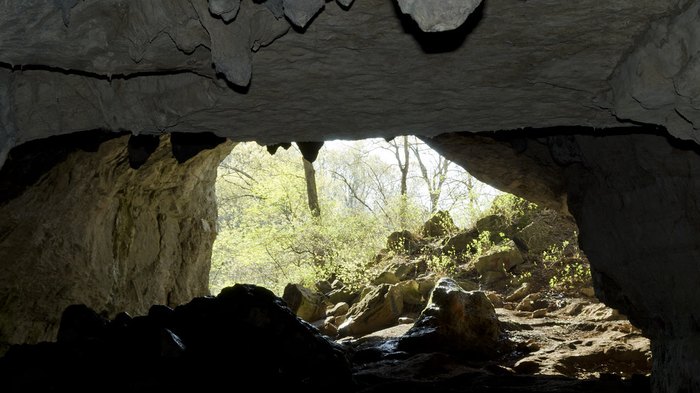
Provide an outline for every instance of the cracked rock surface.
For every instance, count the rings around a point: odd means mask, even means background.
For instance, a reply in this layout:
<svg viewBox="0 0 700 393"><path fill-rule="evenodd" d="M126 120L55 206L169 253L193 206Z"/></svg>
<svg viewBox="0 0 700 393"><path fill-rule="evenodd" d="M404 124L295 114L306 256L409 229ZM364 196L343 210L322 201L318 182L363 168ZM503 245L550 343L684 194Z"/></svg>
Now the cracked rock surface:
<svg viewBox="0 0 700 393"><path fill-rule="evenodd" d="M696 133L687 121L671 121L681 115L694 122L695 73L691 72L695 57L692 24L698 2L673 0L580 1L576 2L491 0L483 3L468 27L441 33L424 33L397 3L375 0L330 2L243 1L231 22L221 18L234 10L236 2L192 0L118 2L112 0L61 4L6 1L0 20L0 102L7 103L0 115L0 158L9 146L50 135L95 129L134 130L144 133L204 131L239 140L257 140L263 143L395 135L409 133L429 136L453 131L481 131L571 125L601 127L618 126L621 118L665 124L674 135L689 138ZM660 82L665 104L658 110L629 100L629 91L654 89ZM647 72L638 77L636 65L669 71L676 76L672 84ZM659 42L667 42L665 49L654 50ZM662 58L676 59L666 66Z"/></svg>

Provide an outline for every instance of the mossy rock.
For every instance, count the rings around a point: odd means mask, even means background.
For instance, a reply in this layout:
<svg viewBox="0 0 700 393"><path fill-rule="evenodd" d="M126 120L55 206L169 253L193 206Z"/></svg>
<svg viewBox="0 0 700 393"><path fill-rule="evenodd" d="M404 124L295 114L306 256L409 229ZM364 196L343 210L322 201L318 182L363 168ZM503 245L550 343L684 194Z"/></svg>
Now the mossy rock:
<svg viewBox="0 0 700 393"><path fill-rule="evenodd" d="M421 231L421 235L425 237L443 237L456 232L458 230L448 211L439 211L423 224Z"/></svg>
<svg viewBox="0 0 700 393"><path fill-rule="evenodd" d="M387 241L387 249L399 253L410 254L420 249L420 242L419 237L407 230L394 232L388 236Z"/></svg>

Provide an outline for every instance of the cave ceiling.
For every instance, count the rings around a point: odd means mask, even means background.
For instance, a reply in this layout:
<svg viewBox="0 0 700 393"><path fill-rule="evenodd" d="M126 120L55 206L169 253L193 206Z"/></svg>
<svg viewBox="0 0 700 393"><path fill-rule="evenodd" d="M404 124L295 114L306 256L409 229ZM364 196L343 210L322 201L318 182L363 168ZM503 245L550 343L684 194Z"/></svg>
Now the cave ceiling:
<svg viewBox="0 0 700 393"><path fill-rule="evenodd" d="M48 136L97 129L148 134L167 132L210 132L236 140L256 140L263 143L349 139L407 134L431 136L449 132L515 130L527 127L584 126L599 129L644 123L661 125L678 138L699 141L700 113L700 0L621 0L605 1L513 0L455 1L367 0L328 2L321 0L243 0L40 1L0 0L0 165L13 145Z"/></svg>

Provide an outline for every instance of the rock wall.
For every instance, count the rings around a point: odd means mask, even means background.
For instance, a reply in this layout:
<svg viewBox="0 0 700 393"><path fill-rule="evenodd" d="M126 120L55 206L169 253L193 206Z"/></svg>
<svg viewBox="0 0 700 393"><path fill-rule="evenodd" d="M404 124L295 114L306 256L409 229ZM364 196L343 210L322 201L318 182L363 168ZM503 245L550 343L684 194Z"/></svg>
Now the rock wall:
<svg viewBox="0 0 700 393"><path fill-rule="evenodd" d="M664 130L647 127L607 130L604 136L595 130L561 128L540 132L539 138L526 138L525 142L517 140L485 141L470 135L452 134L430 139L430 143L470 169L474 167L476 176L484 175L487 180L497 174L498 179L491 181L506 190L554 206L559 200L558 193L542 192L541 186L548 173L561 180L567 200L567 208L576 219L580 230L579 241L591 264L596 295L607 304L625 314L652 339L654 388L656 392L700 392L700 311L700 298L696 297L700 274L700 225L700 148L693 142L681 141L668 135ZM498 147L492 156L468 154L483 145ZM534 169L525 174L524 168ZM509 172L503 168L517 168Z"/></svg>
<svg viewBox="0 0 700 393"><path fill-rule="evenodd" d="M591 261L593 279L598 297L613 307L620 309L652 339L653 363L652 381L656 392L700 392L700 300L697 290L700 279L700 213L698 197L700 193L700 151L694 143L683 143L663 135L619 135L606 137L578 136L576 140L581 152L581 163L568 168L570 208L580 227L580 244Z"/></svg>
<svg viewBox="0 0 700 393"><path fill-rule="evenodd" d="M92 152L79 150L66 154L62 161L49 168L25 189L12 189L3 182L2 195L12 197L0 198L0 328L0 352L5 344L54 340L61 311L70 304L81 303L110 315L121 310L144 314L153 303L176 305L208 292L208 276L212 243L215 237L217 212L214 191L217 165L231 148L230 142L202 153L182 164L178 164L172 155L169 137L161 137L160 145L138 171L129 166L126 135L102 143ZM51 149L59 150L60 142L52 140L42 151L25 152L30 158L21 167L51 155ZM4 172L10 170L12 160L21 161L22 157L13 157L12 151Z"/></svg>

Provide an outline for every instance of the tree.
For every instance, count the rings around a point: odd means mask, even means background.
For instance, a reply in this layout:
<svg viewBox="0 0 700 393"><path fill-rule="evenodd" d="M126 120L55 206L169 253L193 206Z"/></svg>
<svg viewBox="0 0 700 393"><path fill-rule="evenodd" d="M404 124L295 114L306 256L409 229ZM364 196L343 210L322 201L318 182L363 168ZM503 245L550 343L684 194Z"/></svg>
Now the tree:
<svg viewBox="0 0 700 393"><path fill-rule="evenodd" d="M334 274L347 284L360 283L373 269L371 262L391 232L401 229L416 230L435 209L449 209L453 219L462 215L470 217L468 206L489 205L478 193L483 185L472 178L461 168L441 160L438 154L412 138L402 137L389 144L379 140L356 142L342 150L326 149L312 165L299 165L300 151L296 148L280 150L272 157L263 147L250 143L240 143L220 165L216 190L219 206L218 235L213 248L210 286L213 292L236 282L246 282L266 286L279 294L288 282L300 282L312 285L315 280ZM426 178L432 180L429 187Z"/></svg>
<svg viewBox="0 0 700 393"><path fill-rule="evenodd" d="M437 157L436 163L430 172L424 161L421 151L429 147L423 143L416 140L409 146L415 157L420 169L420 175L428 190L430 205L430 214L437 212L440 199L450 166L451 162L439 154L431 154Z"/></svg>
<svg viewBox="0 0 700 393"><path fill-rule="evenodd" d="M406 229L407 225L408 189L408 179L410 158L409 153L409 149L408 136L401 136L402 143L399 143L394 139L387 141L393 150L401 175L400 187L400 208L399 212L401 228Z"/></svg>
<svg viewBox="0 0 700 393"><path fill-rule="evenodd" d="M316 182L315 170L312 163L306 159L302 157L305 179L307 193L308 205L311 212L312 216L319 217L321 213Z"/></svg>

